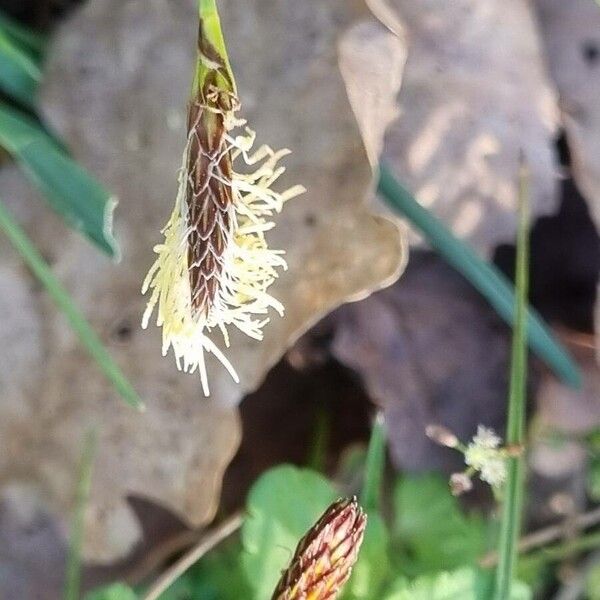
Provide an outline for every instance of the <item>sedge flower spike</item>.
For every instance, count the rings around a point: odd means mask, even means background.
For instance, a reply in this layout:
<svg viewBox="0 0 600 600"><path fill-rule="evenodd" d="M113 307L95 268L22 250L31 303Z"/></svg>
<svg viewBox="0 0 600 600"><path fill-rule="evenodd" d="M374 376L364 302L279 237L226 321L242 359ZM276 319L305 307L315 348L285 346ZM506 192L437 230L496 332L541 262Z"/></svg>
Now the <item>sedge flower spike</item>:
<svg viewBox="0 0 600 600"><path fill-rule="evenodd" d="M165 240L154 248L157 258L143 282L142 293L151 295L141 324L145 329L155 308L157 312L157 325L162 328L163 356L172 348L178 369L191 373L199 370L204 394L209 395L208 375L205 360L206 354L212 354L223 364L235 381L239 381L236 370L209 335L214 329L221 332L225 346L229 346L228 328L233 326L252 338L261 341L270 308L283 315L284 306L266 292L277 276L277 270L287 268L282 251L268 249L265 235L274 225L269 219L281 210L285 201L303 192L301 185L280 193L271 188L285 170L278 162L290 151L274 151L266 145L252 151L255 135L237 115L240 105L220 26L215 0L199 0L200 22L197 66L188 113L188 132L174 210L163 232ZM244 174L234 171L235 161L245 163Z"/></svg>
<svg viewBox="0 0 600 600"><path fill-rule="evenodd" d="M355 498L339 500L333 503L299 543L289 566L282 574L271 600L332 600L336 599L350 576L352 568L357 559L364 535L367 517L358 504Z"/></svg>

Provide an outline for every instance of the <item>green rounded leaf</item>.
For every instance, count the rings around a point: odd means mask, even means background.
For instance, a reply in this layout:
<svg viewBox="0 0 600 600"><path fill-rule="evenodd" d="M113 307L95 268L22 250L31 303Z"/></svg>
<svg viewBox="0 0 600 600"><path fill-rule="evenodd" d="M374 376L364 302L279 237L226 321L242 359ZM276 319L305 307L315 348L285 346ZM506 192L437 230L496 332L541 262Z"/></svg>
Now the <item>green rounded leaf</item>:
<svg viewBox="0 0 600 600"><path fill-rule="evenodd" d="M90 592L85 596L85 600L137 600L138 597L132 589L124 584L117 583L109 586L97 589Z"/></svg>
<svg viewBox="0 0 600 600"><path fill-rule="evenodd" d="M455 497L451 495L447 480L437 475L427 474L418 476L409 476L399 479L394 490L394 504L396 516L394 531L395 542L406 552L399 565L404 572L413 572L417 574L444 569L458 568L466 564L473 564L486 549L487 528L482 518L476 515L467 515L461 509ZM412 560L411 569L408 565L409 556Z"/></svg>
<svg viewBox="0 0 600 600"><path fill-rule="evenodd" d="M282 572L288 565L299 541L315 523L325 510L339 495L331 483L324 477L310 470L284 465L273 469L264 474L253 486L248 497L247 508L248 515L242 529L242 539L244 550L242 560L247 579L257 599L270 598Z"/></svg>
<svg viewBox="0 0 600 600"><path fill-rule="evenodd" d="M401 579L393 585L389 592L383 596L383 600L487 600L490 596L490 585L492 581L488 573L482 572L472 568L464 568L449 572L441 572L428 576L421 577L409 583L405 579ZM531 600L532 594L527 586L519 582L514 582L510 596L507 600Z"/></svg>

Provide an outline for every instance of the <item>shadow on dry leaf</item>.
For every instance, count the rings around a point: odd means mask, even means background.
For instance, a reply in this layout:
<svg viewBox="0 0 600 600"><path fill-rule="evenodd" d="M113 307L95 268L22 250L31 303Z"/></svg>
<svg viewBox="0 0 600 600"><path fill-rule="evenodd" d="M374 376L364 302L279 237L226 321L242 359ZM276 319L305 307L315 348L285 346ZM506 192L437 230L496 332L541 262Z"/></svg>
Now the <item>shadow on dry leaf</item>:
<svg viewBox="0 0 600 600"><path fill-rule="evenodd" d="M536 0L535 4L545 45L549 71L558 90L562 119L573 158L572 173L579 189L588 203L598 229L600 222L600 106L598 102L600 95L600 6L592 0L574 0L568 3L557 0ZM600 324L600 306L596 307L596 322Z"/></svg>
<svg viewBox="0 0 600 600"><path fill-rule="evenodd" d="M332 352L337 359L359 373L371 398L383 407L388 425L392 457L397 467L412 470L456 467L461 458L433 444L425 437L425 427L431 423L444 424L463 439L469 439L481 422L502 432L507 380L508 330L469 284L438 258L428 253L414 252L402 280L392 287L378 292L362 302L342 307L331 316L335 324Z"/></svg>

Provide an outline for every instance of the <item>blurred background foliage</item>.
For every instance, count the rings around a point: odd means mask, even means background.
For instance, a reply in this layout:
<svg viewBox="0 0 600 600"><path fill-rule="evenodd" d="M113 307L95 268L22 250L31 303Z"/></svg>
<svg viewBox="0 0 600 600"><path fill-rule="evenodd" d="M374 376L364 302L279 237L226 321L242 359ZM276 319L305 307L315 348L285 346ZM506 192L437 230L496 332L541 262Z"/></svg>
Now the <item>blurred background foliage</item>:
<svg viewBox="0 0 600 600"><path fill-rule="evenodd" d="M429 422L442 422L467 439L481 421L504 431L510 333L493 312L513 321L514 207L510 198L518 150L524 148L533 165L530 300L536 311L528 328L530 346L550 368L532 360L528 390L528 486L525 542L541 532L544 546L533 544L520 561L516 598L596 598L599 584L598 538L600 379L597 366L594 315L600 255L597 231L599 112L593 101L599 88L600 17L594 0L514 2L508 8L492 0L475 9L467 0L454 7L422 6L408 0L371 1L331 6L331 28L324 35L301 10L287 4L268 28L277 44L285 17L313 36L317 55L326 56L339 40L359 39L361 52L374 52L383 65L391 34L372 17L369 8L407 47L407 66L398 69L399 91L386 92L400 118L389 126L381 150L385 165L378 183L381 197L410 227L411 256L405 275L389 288L330 312L319 306L309 320L326 315L266 374L283 350L261 357L262 365L238 413L244 430L240 449L226 472L218 519L244 505L250 514L241 531L202 559L162 596L170 599L265 597L297 540L332 498L361 490L372 404L384 410L390 463L381 470L382 502L373 512L362 555L344 598L488 598L494 582L480 567L498 534L491 496L481 487L460 503L449 494L446 474L457 467L457 457L427 441L422 433ZM71 129L44 115L56 97L39 100L47 53L56 52L50 77L61 86L59 55L68 44L75 2L6 0L0 3L0 142L5 170L11 162L68 227L78 232L101 262L120 259L120 249L112 230L116 192L110 167L92 163ZM77 309L81 291L36 248L36 227L22 221L17 203L29 201L0 186L0 227L54 302L111 385L131 406L142 406L131 377L146 400L153 387L134 369L130 340L139 318L128 314L115 325L122 347L114 348L90 308ZM114 580L128 581L89 594L89 598L134 599L167 560L191 546L203 533L190 526L170 495L177 486L169 482L165 502L131 500L132 511L114 507L128 495L127 484L118 483L108 513L135 525L137 544L112 561L88 559L82 573L84 590ZM0 573L11 568L13 589L19 589L20 568L31 573L32 589L62 589L61 570L47 565L66 564L64 539L31 555L21 530L0 509L0 539L19 551L0 555ZM328 151L324 172L342 192L341 174L353 172L357 152L352 144L342 144L346 157ZM214 448L220 459L197 479L218 481L238 442L233 428L218 434L229 441ZM174 471L187 469L177 458L202 455L211 444L202 433L191 452L155 450ZM309 228L321 227L332 239L330 217L312 209L298 218ZM120 271L134 290L116 300L127 305L139 284L126 261ZM116 224L136 216L132 194L116 212ZM55 539L52 501L38 539ZM197 422L219 420L220 408L195 408ZM241 71L243 88L262 64L248 59ZM135 457L140 444L123 420L112 431L122 429ZM292 71L299 47L289 45L281 72ZM171 31L159 44L168 65L168 50L178 43ZM283 461L310 466L331 478L290 466L267 469ZM106 26L122 28L134 0ZM249 114L261 121L260 100L248 95ZM352 71L343 80L359 122L364 124L352 98ZM187 4L181 0L168 18L185 20ZM161 115L177 129L178 116L164 105ZM341 102L316 87L321 105ZM170 436L181 436L182 416L175 416ZM113 474L100 451L98 475ZM147 10L149 20L164 18L163 7ZM350 20L368 19L367 28L351 29ZM361 281L364 296L381 286ZM7 482L3 503L17 499ZM240 41L258 38L240 26ZM373 123L361 132L368 146ZM122 238L123 255L135 242ZM96 512L93 489L87 515ZM145 352L135 352L135 362L148 360ZM80 458L78 439L69 456ZM289 333L283 333L280 348L288 345ZM115 148L113 161L126 160ZM120 107L123 123L132 116ZM72 421L86 427L77 412ZM104 450L111 436L99 439Z"/></svg>

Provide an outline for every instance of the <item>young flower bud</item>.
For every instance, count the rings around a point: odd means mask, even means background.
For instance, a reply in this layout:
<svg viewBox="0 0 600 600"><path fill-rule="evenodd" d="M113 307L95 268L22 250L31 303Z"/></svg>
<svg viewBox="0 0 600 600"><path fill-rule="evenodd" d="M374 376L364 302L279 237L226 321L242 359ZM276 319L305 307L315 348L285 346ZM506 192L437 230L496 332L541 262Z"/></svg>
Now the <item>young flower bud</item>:
<svg viewBox="0 0 600 600"><path fill-rule="evenodd" d="M468 474L464 473L453 473L450 478L450 485L451 493L455 496L459 496L471 490L473 486L472 481Z"/></svg>
<svg viewBox="0 0 600 600"><path fill-rule="evenodd" d="M502 486L505 481L507 472L506 465L506 456L504 451L500 448L501 440L492 429L479 425L477 432L472 441L467 447L465 451L465 463L474 470L479 472L481 480L487 482L494 488L498 488Z"/></svg>
<svg viewBox="0 0 600 600"><path fill-rule="evenodd" d="M272 600L334 600L350 576L352 567L356 561L366 526L366 517L355 498L339 500L330 506L317 523L299 543L290 565L282 575L272 596Z"/></svg>
<svg viewBox="0 0 600 600"><path fill-rule="evenodd" d="M451 448L455 448L459 445L459 441L455 434L445 427L444 426L431 424L427 426L425 432L428 437L437 444Z"/></svg>

